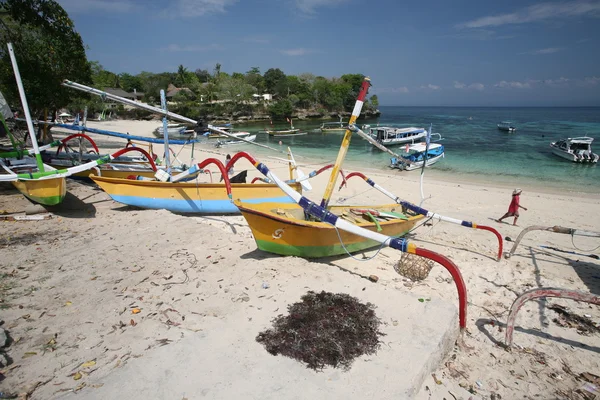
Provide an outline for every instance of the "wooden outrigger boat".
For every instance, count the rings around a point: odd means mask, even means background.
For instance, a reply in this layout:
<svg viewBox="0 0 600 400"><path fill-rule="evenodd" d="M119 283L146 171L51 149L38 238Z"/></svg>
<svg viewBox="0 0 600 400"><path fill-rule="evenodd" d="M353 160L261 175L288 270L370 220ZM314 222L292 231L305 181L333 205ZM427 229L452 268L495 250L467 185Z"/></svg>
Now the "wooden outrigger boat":
<svg viewBox="0 0 600 400"><path fill-rule="evenodd" d="M281 255L292 255L304 257L326 257L364 250L378 246L378 242L352 233L338 231L334 226L321 220L307 219L303 207L297 204L249 204L241 200L235 202L251 229L259 249ZM407 216L396 211L400 208L397 204L374 207L357 206L349 207L345 206L327 208L328 211L353 224L358 228L380 233L388 237L398 237L407 233L424 216L420 215ZM328 186L320 207L326 208L334 186L337 175L348 148L352 132L348 130L345 135L336 161L333 168ZM350 123L354 123L359 114L370 84L368 80L364 80ZM242 157L242 152L235 155Z"/></svg>
<svg viewBox="0 0 600 400"><path fill-rule="evenodd" d="M297 256L305 258L316 258L333 256L356 252L379 246L377 241L366 239L359 235L339 230L334 226L325 222L309 220L305 219L304 209L297 204L269 203L250 204L236 200L235 205L239 208L251 229L259 250L282 255ZM391 237L399 237L405 235L423 217L422 215L408 216L401 214L401 207L395 204L362 209L358 206L334 206L330 208L331 212L354 224L359 227Z"/></svg>
<svg viewBox="0 0 600 400"><path fill-rule="evenodd" d="M238 198L253 204L267 202L292 203L276 184L241 184L232 183L229 194L225 183L212 183L164 182L152 180L138 180L114 178L109 178L91 175L91 179L107 193L113 200L126 205L150 209L164 209L175 212L184 213L215 214L236 214L240 212L231 199ZM300 184L295 184L294 188L300 191Z"/></svg>
<svg viewBox="0 0 600 400"><path fill-rule="evenodd" d="M301 135L298 128L294 128L293 124L292 119L287 119L290 124L290 128L289 129L277 130L270 130L268 129L264 131L271 137L284 137L288 136ZM305 134L307 133L302 133Z"/></svg>
<svg viewBox="0 0 600 400"><path fill-rule="evenodd" d="M216 214L234 214L240 212L231 201L233 197L252 203L268 202L293 203L292 199L285 195L277 185L271 184L230 183L227 171L232 168L239 157L235 157L225 166L217 159L209 158L180 173L172 175L168 167L169 163L165 152L167 171L159 171L155 179L145 179L139 176L133 179L113 178L91 175L90 178L102 188L112 199L125 205L153 209L164 209L176 212L187 213ZM196 177L201 174L208 172L205 167L210 164L216 165L225 183L182 182ZM163 91L161 91L162 108L157 108L141 103L130 104L166 116L163 121L165 125L167 116L190 123L197 123L192 120L166 110L166 102ZM209 126L212 131L234 139L264 147L270 147L250 141L245 138L221 130L215 127ZM104 96L104 92L78 84L68 82L67 86ZM112 95L112 99L129 104L128 100ZM301 192L302 184L296 183L293 188ZM165 148L168 148L168 135L165 135Z"/></svg>

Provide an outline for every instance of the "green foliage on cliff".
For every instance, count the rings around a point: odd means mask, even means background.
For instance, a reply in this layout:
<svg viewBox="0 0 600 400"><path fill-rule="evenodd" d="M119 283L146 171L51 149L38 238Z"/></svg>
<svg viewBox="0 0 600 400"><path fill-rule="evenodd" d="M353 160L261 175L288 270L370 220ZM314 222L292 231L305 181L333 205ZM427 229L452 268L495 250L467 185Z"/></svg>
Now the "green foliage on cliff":
<svg viewBox="0 0 600 400"><path fill-rule="evenodd" d="M245 73L236 72L229 74L221 71L221 64L216 64L212 74L206 70L197 69L193 73L181 64L175 73L164 72L160 73L142 72L138 75L118 74L104 70L98 63L92 62L94 83L98 88L111 87L119 87L129 92L134 89L145 94L144 101L150 103L159 103L159 89L166 89L169 84L190 89L187 91L181 91L170 100L176 103L171 109L192 118L203 118L209 115L218 115L233 119L240 115L254 116L258 114L267 115L276 120L282 120L293 115L301 110L314 114L320 114L324 117L334 114L352 111L364 77L362 74L346 74L338 78L327 78L307 73L299 75L287 75L279 68L272 68L261 74L258 67L253 67ZM367 101L364 110L376 110L376 105ZM265 100L262 94L271 94L272 100ZM111 82L114 86L107 85Z"/></svg>

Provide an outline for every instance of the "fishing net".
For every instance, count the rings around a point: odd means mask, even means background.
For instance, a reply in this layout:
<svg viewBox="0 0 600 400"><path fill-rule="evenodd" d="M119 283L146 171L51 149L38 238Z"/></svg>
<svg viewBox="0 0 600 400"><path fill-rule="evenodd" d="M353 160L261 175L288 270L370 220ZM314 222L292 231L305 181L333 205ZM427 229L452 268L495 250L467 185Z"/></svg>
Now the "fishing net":
<svg viewBox="0 0 600 400"><path fill-rule="evenodd" d="M302 301L289 305L287 316L280 315L273 320L273 327L258 334L255 340L265 346L266 350L273 355L280 354L297 360L306 364L309 369L322 370L325 366L340 367L347 371L355 358L365 354L374 354L380 347L379 337L385 335L378 330L380 322L374 311L375 307L372 303L363 304L358 299L342 293L335 294L323 291L319 293L310 291L302 297Z"/></svg>
<svg viewBox="0 0 600 400"><path fill-rule="evenodd" d="M409 253L404 253L398 263L394 267L397 273L404 277L408 278L414 281L418 281L426 279L434 265L434 261Z"/></svg>

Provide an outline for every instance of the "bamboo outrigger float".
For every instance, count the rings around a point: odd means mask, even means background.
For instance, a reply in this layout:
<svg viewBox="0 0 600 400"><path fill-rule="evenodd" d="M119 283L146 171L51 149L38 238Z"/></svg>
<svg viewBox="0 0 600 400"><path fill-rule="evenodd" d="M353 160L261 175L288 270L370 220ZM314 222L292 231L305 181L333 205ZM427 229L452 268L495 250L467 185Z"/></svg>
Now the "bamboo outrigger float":
<svg viewBox="0 0 600 400"><path fill-rule="evenodd" d="M583 236L600 238L600 232L596 232L572 228L568 228L559 226L536 226L538 225L528 227L521 231L517 238L514 242L513 246L509 252L505 256L507 259L513 256L519 244L523 238L527 233L535 230L548 231L561 234L567 234L573 236Z"/></svg>

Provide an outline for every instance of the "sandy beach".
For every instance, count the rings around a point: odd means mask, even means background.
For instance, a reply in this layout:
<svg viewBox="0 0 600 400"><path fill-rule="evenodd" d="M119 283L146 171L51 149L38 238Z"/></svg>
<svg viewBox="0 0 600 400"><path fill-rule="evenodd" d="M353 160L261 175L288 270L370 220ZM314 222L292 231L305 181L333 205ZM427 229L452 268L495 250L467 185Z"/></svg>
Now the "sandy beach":
<svg viewBox="0 0 600 400"><path fill-rule="evenodd" d="M287 305L299 300L299 293L324 288L365 287L370 301L381 309L383 323L393 324L393 305L388 304L391 292L434 301L450 304L457 314L457 291L449 273L437 264L426 279L415 283L398 274L394 267L402 257L398 251L385 247L371 260L377 249L349 257L312 260L272 255L258 250L244 217L180 215L163 210L134 209L112 201L108 195L92 184L69 180L66 203L51 210L53 218L39 221L0 221L0 293L1 327L8 335L7 346L0 349L8 364L1 367L0 391L20 394L27 399L54 399L76 392L84 396L102 388L129 363L143 369L146 357L196 335L205 334L206 346L227 347L228 335L214 334L224 320L245 327L250 338L269 326L268 321L286 310ZM526 303L518 315L512 351L502 348L508 311L518 294L539 287L569 288L600 295L600 262L589 254L598 255L599 239L537 231L527 234L511 259L496 260L497 240L491 233L433 220L413 231L408 238L418 246L446 255L461 269L468 291L467 332L415 389L416 399L585 399L577 390L600 374L599 306L558 299L543 299ZM539 187L522 187L521 204L526 208L515 227L509 217L502 224L495 221L507 211L513 187L488 185L477 180L457 182L425 174L423 207L440 214L496 228L504 239L504 251L508 251L523 228L534 225L554 225L600 232L600 196L586 194L551 192L540 182ZM378 184L411 203L420 203L419 172L403 173L362 168ZM344 189L334 192L331 204L376 205L392 202L360 179L354 179ZM156 121L89 122L91 127L147 136L160 124ZM21 213L31 204L9 184L0 186L0 212ZM217 149L208 144L194 147L195 161L214 156L224 161L226 154L242 150L254 153L249 145ZM572 314L592 320L596 331L584 334L555 311L557 305L564 306ZM279 176L288 178L288 164L274 157L286 157L284 153L258 157ZM325 173L311 180L313 190L304 195L319 202L329 176ZM372 394L368 375L364 377L364 392L354 392L355 398L403 398L382 388L383 395ZM311 160L301 156L301 149L294 149L303 172L310 172L335 160ZM93 136L101 147L110 151L124 145L123 139ZM310 370L304 377L315 386L325 385L324 375ZM273 357L259 343L254 343L255 362ZM248 162L236 164L236 171L248 169L248 181L260 175ZM216 398L207 393L174 394L172 398ZM189 166L191 153L189 145L176 156ZM352 368L360 368L370 361L365 356L356 360ZM384 345L371 359L385 356L390 349ZM162 154L162 145L154 145L154 153ZM380 278L375 284L367 279L372 274ZM354 165L344 168L348 172L360 169ZM254 398L265 398L258 389Z"/></svg>

